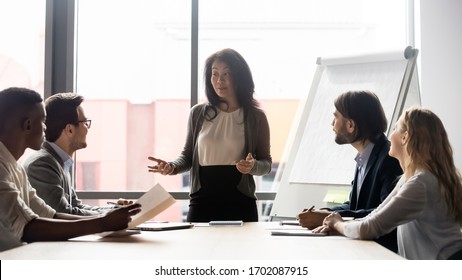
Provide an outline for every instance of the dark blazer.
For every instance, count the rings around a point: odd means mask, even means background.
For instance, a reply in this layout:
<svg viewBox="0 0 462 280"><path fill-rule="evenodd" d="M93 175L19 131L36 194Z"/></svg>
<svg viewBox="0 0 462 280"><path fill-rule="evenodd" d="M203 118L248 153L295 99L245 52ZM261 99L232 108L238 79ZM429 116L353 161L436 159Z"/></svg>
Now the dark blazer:
<svg viewBox="0 0 462 280"><path fill-rule="evenodd" d="M64 170L64 164L61 158L48 142L44 142L40 150L31 154L22 164L26 171L31 185L36 191L37 195L41 198L50 206L58 212L84 216L91 215L96 215L107 209L103 207L96 207L83 204L78 198L74 189L71 185L70 181Z"/></svg>
<svg viewBox="0 0 462 280"><path fill-rule="evenodd" d="M357 169L355 173L355 178L352 183L352 190L350 193L350 200L339 206L330 208L329 210L339 212L341 216L359 218L367 216L371 212L385 199L394 188L399 176L403 173L398 160L389 156L390 143L383 133L376 142L370 156L367 164L363 183L358 198L357 194L358 188L356 183ZM389 234L376 241L393 251L397 252L396 235L396 229Z"/></svg>

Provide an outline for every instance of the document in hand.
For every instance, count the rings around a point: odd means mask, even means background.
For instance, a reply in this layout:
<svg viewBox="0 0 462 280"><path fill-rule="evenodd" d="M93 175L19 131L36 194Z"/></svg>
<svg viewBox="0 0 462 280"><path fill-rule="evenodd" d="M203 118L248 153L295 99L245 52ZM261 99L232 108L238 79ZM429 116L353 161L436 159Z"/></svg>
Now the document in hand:
<svg viewBox="0 0 462 280"><path fill-rule="evenodd" d="M159 184L157 184L139 198L135 203L141 204L141 212L132 217L132 221L129 223L128 228L134 228L142 223L151 219L175 203L176 200Z"/></svg>

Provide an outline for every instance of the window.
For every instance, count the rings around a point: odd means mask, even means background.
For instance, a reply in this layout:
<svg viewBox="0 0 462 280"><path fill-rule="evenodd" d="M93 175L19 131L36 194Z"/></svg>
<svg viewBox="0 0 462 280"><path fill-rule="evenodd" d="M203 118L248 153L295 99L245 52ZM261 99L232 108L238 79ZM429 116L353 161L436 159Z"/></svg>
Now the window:
<svg viewBox="0 0 462 280"><path fill-rule="evenodd" d="M98 185L100 172L99 167L99 162L88 162L78 161L76 169L78 173L75 176L76 183L75 185L76 189L90 191L97 191L99 186Z"/></svg>
<svg viewBox="0 0 462 280"><path fill-rule="evenodd" d="M199 0L199 66L211 53L224 48L233 48L240 52L247 61L252 71L256 87L255 98L260 101L267 114L271 129L271 150L276 169L281 159L294 116L300 99L307 96L315 70L317 57L329 54L380 50L387 49L404 49L406 45L406 5L404 1L358 0L353 1L335 0L324 1L308 0L259 0L255 1L239 0L230 1L222 0ZM269 182L263 178L261 189L267 190ZM199 93L204 92L202 83L198 83L201 87Z"/></svg>
<svg viewBox="0 0 462 280"><path fill-rule="evenodd" d="M256 177L259 190L271 190L273 177L279 164L299 101L307 95L316 66L316 58L328 54L394 49L403 49L406 45L406 3L399 0L356 0L352 1L336 0L323 1L305 0L237 0L233 1L217 0L155 0L124 0L78 1L76 31L76 91L85 96L84 109L93 122L87 139L88 147L78 152L78 161L97 164L94 189L108 191L144 191L157 182L170 191L188 191L188 173L181 176L164 176L147 172L147 156L151 155L167 160L174 160L182 150L191 100L205 101L202 75L204 62L210 54L224 48L234 48L244 56L251 68L256 86L256 97L267 114L271 129L271 142L274 170L268 176ZM191 38L192 16L196 3L198 3L198 38ZM191 69L191 55L198 48L198 69ZM192 81L197 76L199 97L193 96ZM184 205L174 210L178 216ZM192 46L193 39L197 39L198 45Z"/></svg>
<svg viewBox="0 0 462 280"><path fill-rule="evenodd" d="M26 87L34 90L43 95L44 77L44 57L45 35L45 0L25 0L21 1L11 0L0 1L0 36L1 40L0 49L0 90L13 86L18 87Z"/></svg>
<svg viewBox="0 0 462 280"><path fill-rule="evenodd" d="M25 0L21 1L11 0L0 1L0 91L9 87L25 87L35 90L43 96L44 86L44 59L45 37L45 0ZM29 148L21 158L21 160L28 156L30 152ZM27 5L27 9L23 8Z"/></svg>
<svg viewBox="0 0 462 280"><path fill-rule="evenodd" d="M182 176L164 176L148 172L147 165L152 163L146 158L150 155L167 160L173 160L181 150L186 133L186 125L190 104L190 21L191 1L153 1L149 0L125 1L109 1L78 1L76 64L76 91L87 99L83 104L86 113L93 121L87 139L88 147L78 152L78 159L87 162L99 162L99 171L96 189L107 191L145 191L157 183L161 183L168 191L182 191Z"/></svg>

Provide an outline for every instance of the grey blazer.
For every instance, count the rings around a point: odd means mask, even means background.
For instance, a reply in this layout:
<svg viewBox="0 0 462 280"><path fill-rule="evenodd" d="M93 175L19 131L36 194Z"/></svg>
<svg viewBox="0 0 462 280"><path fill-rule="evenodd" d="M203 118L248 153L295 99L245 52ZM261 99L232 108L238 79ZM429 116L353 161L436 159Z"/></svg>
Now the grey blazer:
<svg viewBox="0 0 462 280"><path fill-rule="evenodd" d="M64 171L64 163L60 157L50 144L45 141L40 150L30 155L22 164L26 171L31 185L36 189L37 195L58 212L84 216L96 215L108 209L103 207L96 207L83 204L78 198L74 189Z"/></svg>

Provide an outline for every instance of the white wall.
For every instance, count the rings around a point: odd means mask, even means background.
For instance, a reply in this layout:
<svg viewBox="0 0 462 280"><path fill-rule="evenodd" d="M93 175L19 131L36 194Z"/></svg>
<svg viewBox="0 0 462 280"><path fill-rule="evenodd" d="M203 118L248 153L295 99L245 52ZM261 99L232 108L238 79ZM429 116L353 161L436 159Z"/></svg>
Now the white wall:
<svg viewBox="0 0 462 280"><path fill-rule="evenodd" d="M462 50L462 1L458 0L420 0L420 22L421 20L420 46L418 45L421 62L419 71L420 75L421 85L422 105L430 109L438 115L442 120L447 130L452 145L454 150L456 166L462 171Z"/></svg>

